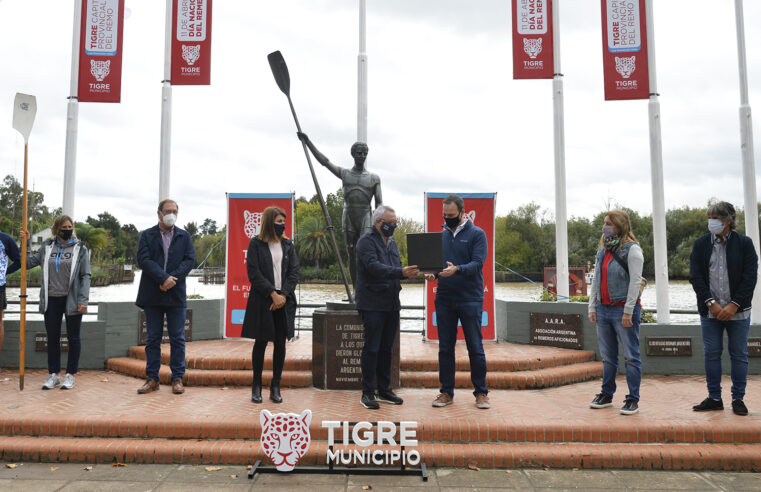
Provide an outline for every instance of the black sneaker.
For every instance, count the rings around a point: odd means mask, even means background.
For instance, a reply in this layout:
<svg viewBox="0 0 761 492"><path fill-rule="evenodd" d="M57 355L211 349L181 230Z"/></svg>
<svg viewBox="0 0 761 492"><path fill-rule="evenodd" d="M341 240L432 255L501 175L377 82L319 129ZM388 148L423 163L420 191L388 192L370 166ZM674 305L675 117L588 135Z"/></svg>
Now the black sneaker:
<svg viewBox="0 0 761 492"><path fill-rule="evenodd" d="M717 400L713 399L709 397L703 400L700 404L693 406L693 410L700 412L705 411L720 410L724 409L723 405L723 401L721 399Z"/></svg>
<svg viewBox="0 0 761 492"><path fill-rule="evenodd" d="M630 415L638 413L638 400L631 398L627 398L623 407L621 408L620 413L626 415Z"/></svg>
<svg viewBox="0 0 761 492"><path fill-rule="evenodd" d="M745 416L748 415L748 410L746 406L742 400L736 399L732 401L732 406L733 412L737 415Z"/></svg>
<svg viewBox="0 0 761 492"><path fill-rule="evenodd" d="M612 396L602 393L598 393L590 404L590 407L596 409L604 408L612 406Z"/></svg>
<svg viewBox="0 0 761 492"><path fill-rule="evenodd" d="M379 390L376 396L376 400L381 402L388 403L396 405L400 405L403 404L403 399L397 396L391 389L384 391Z"/></svg>
<svg viewBox="0 0 761 492"><path fill-rule="evenodd" d="M361 403L365 408L374 410L379 409L380 405L376 400L374 394L363 394L361 399Z"/></svg>

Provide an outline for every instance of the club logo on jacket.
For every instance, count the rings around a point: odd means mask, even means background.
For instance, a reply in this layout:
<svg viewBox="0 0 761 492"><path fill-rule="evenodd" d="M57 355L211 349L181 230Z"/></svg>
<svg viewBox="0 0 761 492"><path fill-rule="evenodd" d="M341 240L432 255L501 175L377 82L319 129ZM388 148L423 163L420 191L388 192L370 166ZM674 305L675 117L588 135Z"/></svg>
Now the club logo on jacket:
<svg viewBox="0 0 761 492"><path fill-rule="evenodd" d="M260 414L260 421L262 428L260 443L261 448L264 453L272 462L278 471L285 472L292 471L298 461L309 449L311 439L309 427L312 419L311 410L307 409L298 414L290 413L283 413L273 414L265 409Z"/></svg>
<svg viewBox="0 0 761 492"><path fill-rule="evenodd" d="M258 235L260 231L261 227L262 219L262 212L249 212L248 210L244 210L244 231L247 237L250 239Z"/></svg>

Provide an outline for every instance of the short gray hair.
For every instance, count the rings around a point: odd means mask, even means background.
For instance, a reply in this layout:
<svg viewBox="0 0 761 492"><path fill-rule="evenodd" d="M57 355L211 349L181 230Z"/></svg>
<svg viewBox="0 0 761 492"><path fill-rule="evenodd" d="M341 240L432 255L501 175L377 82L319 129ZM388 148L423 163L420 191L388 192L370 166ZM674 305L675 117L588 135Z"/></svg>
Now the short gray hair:
<svg viewBox="0 0 761 492"><path fill-rule="evenodd" d="M383 205L379 205L375 210L372 215L372 223L375 224L380 220L382 220L386 212L390 212L395 213L395 210L389 206Z"/></svg>
<svg viewBox="0 0 761 492"><path fill-rule="evenodd" d="M723 221L730 220L730 227L733 231L736 227L736 212L734 207L731 203L723 201L721 201L710 203L707 212L707 216L716 215Z"/></svg>

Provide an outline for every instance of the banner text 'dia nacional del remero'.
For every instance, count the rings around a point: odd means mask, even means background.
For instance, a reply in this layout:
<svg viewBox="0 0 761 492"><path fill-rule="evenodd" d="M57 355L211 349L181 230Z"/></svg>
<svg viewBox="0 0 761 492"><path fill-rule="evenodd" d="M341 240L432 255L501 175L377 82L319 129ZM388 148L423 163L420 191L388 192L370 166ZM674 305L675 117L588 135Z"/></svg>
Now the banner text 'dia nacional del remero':
<svg viewBox="0 0 761 492"><path fill-rule="evenodd" d="M211 49L211 28L212 0L173 0L171 63L171 85L210 85Z"/></svg>
<svg viewBox="0 0 761 492"><path fill-rule="evenodd" d="M121 94L122 50L124 15L124 0L82 0L82 7L80 41L78 87L78 101L83 102L104 102L119 103Z"/></svg>
<svg viewBox="0 0 761 492"><path fill-rule="evenodd" d="M605 100L649 99L649 75L647 45L645 0L601 0L602 12L603 55Z"/></svg>
<svg viewBox="0 0 761 492"><path fill-rule="evenodd" d="M496 193L455 193L464 200L464 214L473 224L484 230L487 238L488 253L482 269L484 282L484 298L482 318L482 331L483 339L487 341L496 340L495 308L494 286L495 258L494 254ZM444 229L443 208L443 199L451 193L425 193L425 214L426 232L440 232ZM433 340L439 340L435 312L435 289L438 282L426 282L426 339ZM458 326L458 339L464 339L462 328Z"/></svg>
<svg viewBox="0 0 761 492"><path fill-rule="evenodd" d="M247 273L246 262L246 256L251 239L259 234L261 226L262 214L265 208L272 206L277 206L284 210L287 215L285 236L293 239L293 193L228 193L228 203L226 270L225 322L225 337L236 337L240 336L250 289L250 284Z"/></svg>
<svg viewBox="0 0 761 492"><path fill-rule="evenodd" d="M552 19L552 0L511 0L512 4L513 32L513 79L552 79L554 74L553 32Z"/></svg>

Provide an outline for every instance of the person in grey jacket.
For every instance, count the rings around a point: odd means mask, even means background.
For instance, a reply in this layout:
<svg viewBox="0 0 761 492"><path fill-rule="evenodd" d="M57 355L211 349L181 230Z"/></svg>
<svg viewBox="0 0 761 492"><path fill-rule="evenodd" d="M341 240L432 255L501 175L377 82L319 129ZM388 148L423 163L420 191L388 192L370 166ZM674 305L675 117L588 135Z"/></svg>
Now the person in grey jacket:
<svg viewBox="0 0 761 492"><path fill-rule="evenodd" d="M612 406L612 398L616 389L615 379L618 371L618 346L619 340L623 346L626 371L626 379L629 390L620 413L626 415L637 413L642 370L640 355L639 330L641 319L641 305L639 300L644 259L642 250L632 232L628 214L621 210L611 210L604 217L603 233L596 258L593 282L589 298L588 315L589 321L596 324L598 342L604 366L601 392L591 402L590 407L597 409Z"/></svg>
<svg viewBox="0 0 761 492"><path fill-rule="evenodd" d="M52 238L44 242L36 253L27 257L27 268L41 266L42 270L39 309L43 313L48 342L47 346L49 378L41 387L46 390L57 388L70 389L74 387L81 349L80 331L83 314L87 311L91 274L88 250L82 242L74 236L74 223L70 216L62 215L55 219L52 228ZM60 339L63 316L66 316L66 330L68 341L68 352L66 374L62 379L59 375L61 368L61 358Z"/></svg>

